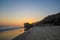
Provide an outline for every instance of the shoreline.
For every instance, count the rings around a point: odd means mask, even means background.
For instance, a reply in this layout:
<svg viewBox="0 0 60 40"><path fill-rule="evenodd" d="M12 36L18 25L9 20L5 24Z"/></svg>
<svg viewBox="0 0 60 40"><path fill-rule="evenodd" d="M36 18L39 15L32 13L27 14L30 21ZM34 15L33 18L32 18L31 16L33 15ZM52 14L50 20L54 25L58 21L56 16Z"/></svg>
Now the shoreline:
<svg viewBox="0 0 60 40"><path fill-rule="evenodd" d="M48 40L60 40L59 38L60 36L59 37L60 30L60 26L52 26L50 27L33 27L32 30L29 30L20 35L19 35L13 39L11 40L41 40L39 39Z"/></svg>

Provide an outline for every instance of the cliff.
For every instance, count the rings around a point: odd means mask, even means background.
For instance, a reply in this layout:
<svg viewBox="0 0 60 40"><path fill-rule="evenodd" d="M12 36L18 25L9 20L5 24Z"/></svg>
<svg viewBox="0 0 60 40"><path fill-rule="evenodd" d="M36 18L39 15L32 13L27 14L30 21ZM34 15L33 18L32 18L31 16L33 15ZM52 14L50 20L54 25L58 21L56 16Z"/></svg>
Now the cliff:
<svg viewBox="0 0 60 40"><path fill-rule="evenodd" d="M58 14L49 15L42 20L35 23L34 24L34 25L39 26L60 26L60 13L56 13Z"/></svg>

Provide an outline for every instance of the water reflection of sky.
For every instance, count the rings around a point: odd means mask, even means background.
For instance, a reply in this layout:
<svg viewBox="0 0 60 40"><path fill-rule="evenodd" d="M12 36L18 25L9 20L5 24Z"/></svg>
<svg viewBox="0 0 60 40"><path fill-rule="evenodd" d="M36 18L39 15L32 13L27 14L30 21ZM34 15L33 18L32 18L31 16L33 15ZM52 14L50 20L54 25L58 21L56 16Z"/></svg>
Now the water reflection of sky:
<svg viewBox="0 0 60 40"><path fill-rule="evenodd" d="M23 27L22 29L11 30L2 32L0 32L0 40L10 40L19 35L23 33L24 31Z"/></svg>

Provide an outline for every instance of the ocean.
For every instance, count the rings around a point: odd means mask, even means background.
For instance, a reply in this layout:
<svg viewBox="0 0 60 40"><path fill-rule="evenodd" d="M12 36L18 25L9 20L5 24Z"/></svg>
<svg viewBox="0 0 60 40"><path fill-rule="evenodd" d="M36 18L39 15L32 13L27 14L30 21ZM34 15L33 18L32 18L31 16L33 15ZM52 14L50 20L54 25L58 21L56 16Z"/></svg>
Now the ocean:
<svg viewBox="0 0 60 40"><path fill-rule="evenodd" d="M9 28L0 28L0 40L11 40L21 34L24 33L24 28L16 28L18 29L14 28L15 29Z"/></svg>

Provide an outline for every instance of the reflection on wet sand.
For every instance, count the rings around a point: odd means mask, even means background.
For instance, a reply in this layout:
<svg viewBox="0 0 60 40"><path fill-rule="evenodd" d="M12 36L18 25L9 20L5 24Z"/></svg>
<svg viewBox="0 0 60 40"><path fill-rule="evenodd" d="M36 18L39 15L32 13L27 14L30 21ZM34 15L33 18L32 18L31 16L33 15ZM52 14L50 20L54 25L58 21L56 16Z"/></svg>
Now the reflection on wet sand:
<svg viewBox="0 0 60 40"><path fill-rule="evenodd" d="M23 33L24 32L24 28L20 28L22 29L11 30L2 32L0 32L0 40L10 40L19 35Z"/></svg>

